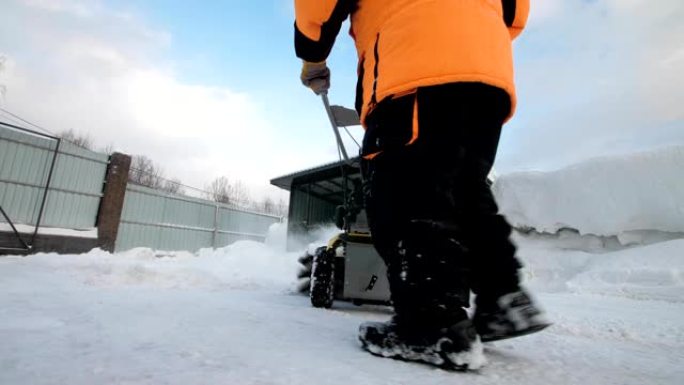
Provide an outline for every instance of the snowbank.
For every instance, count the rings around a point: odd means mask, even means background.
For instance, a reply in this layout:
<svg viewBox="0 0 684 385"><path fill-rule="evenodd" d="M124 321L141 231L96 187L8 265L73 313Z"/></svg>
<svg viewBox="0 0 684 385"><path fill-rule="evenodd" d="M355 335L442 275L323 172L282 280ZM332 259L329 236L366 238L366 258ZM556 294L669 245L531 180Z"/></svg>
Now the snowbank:
<svg viewBox="0 0 684 385"><path fill-rule="evenodd" d="M684 240L678 240L598 254L575 250L560 249L554 240L518 236L515 240L520 247L520 255L524 262L523 277L527 285L539 292L568 292L578 294L593 294L642 300L658 300L684 303L684 260L681 255L684 248Z"/></svg>
<svg viewBox="0 0 684 385"><path fill-rule="evenodd" d="M298 268L297 253L285 253L282 242L282 223L271 227L268 238L270 245L253 241L239 241L219 249L201 249L195 254L183 251L157 251L147 248L137 248L123 252L113 254L97 249L81 255L61 255L54 253L40 253L27 257L5 257L1 262L8 263L16 262L28 266L35 266L54 274L67 274L89 286L112 288L131 286L139 286L169 289L177 288L243 289L265 288L280 291L294 290L296 272Z"/></svg>
<svg viewBox="0 0 684 385"><path fill-rule="evenodd" d="M494 184L493 189L502 211L516 228L531 228L539 232L556 233L559 229L568 228L576 229L582 234L592 234L606 236L619 236L625 242L639 242L645 231L684 233L684 145L624 156L592 159L568 168L550 172L521 172L500 176Z"/></svg>
<svg viewBox="0 0 684 385"><path fill-rule="evenodd" d="M136 248L125 252L113 254L97 249L81 255L62 255L51 253L41 253L26 258L20 257L7 257L8 260L17 259L49 269L57 273L67 273L88 285L113 288L125 286L140 286L164 288L229 288L238 289L261 288L290 289L297 269L296 255L288 255L261 243L250 241L240 241L219 249L202 249L196 253L157 251L147 248Z"/></svg>

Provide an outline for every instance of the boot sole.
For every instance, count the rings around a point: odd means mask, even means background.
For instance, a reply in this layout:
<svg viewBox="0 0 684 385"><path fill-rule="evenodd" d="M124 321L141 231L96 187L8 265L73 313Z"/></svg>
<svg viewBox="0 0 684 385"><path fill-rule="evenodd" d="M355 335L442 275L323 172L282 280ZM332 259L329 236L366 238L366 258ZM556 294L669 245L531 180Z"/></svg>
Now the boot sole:
<svg viewBox="0 0 684 385"><path fill-rule="evenodd" d="M372 355L377 357L388 358L398 361L409 363L417 363L426 365L438 368L449 371L456 372L465 372L470 371L474 372L478 370L470 370L467 365L465 366L457 366L450 363L452 362L445 358L441 358L445 361L441 364L438 364L420 359L416 360L406 358L400 355L392 355L388 356L373 352L365 347L364 346L364 350L368 352Z"/></svg>
<svg viewBox="0 0 684 385"><path fill-rule="evenodd" d="M464 372L468 371L475 372L480 369L470 369L467 364L462 366L456 365L441 352L438 357L442 360L441 364L427 360L421 359L413 359L402 356L400 353L388 355L385 355L379 352L375 352L370 349L367 343L360 339L359 339L362 345L362 348L369 353L374 356L385 358L389 358L395 360L410 363L417 363L427 365L449 371L456 372Z"/></svg>
<svg viewBox="0 0 684 385"><path fill-rule="evenodd" d="M489 342L519 337L535 333L543 330L552 325L553 324L544 324L535 326L522 330L507 334L503 335L499 335L487 336L480 335L481 342Z"/></svg>

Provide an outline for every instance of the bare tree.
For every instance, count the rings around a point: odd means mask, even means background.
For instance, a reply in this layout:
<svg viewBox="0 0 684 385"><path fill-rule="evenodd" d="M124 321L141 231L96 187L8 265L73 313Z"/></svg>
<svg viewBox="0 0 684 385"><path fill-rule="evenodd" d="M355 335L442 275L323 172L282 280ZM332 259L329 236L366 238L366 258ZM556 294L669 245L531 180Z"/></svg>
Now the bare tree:
<svg viewBox="0 0 684 385"><path fill-rule="evenodd" d="M73 129L69 129L57 135L63 140L85 149L92 150L93 146L93 142L89 134L85 133L76 133Z"/></svg>
<svg viewBox="0 0 684 385"><path fill-rule="evenodd" d="M249 191L244 183L239 180L233 181L232 187L231 196L233 204L242 206L247 207L251 204L251 199Z"/></svg>
<svg viewBox="0 0 684 385"><path fill-rule="evenodd" d="M262 205L261 210L262 208L263 212L271 214L275 211L275 204L271 198L270 197L266 197L263 201L261 207Z"/></svg>
<svg viewBox="0 0 684 385"><path fill-rule="evenodd" d="M222 176L215 179L204 188L208 194L207 198L220 203L231 203L231 199L230 197L231 191L231 187L229 179L226 176Z"/></svg>
<svg viewBox="0 0 684 385"><path fill-rule="evenodd" d="M158 166L149 158L143 155L135 155L132 159L130 172L129 173L129 181L141 185L157 189L161 189L164 185L163 170Z"/></svg>
<svg viewBox="0 0 684 385"><path fill-rule="evenodd" d="M175 194L181 194L185 193L180 180L176 178L173 178L169 180L164 180L164 182L160 189L164 191Z"/></svg>
<svg viewBox="0 0 684 385"><path fill-rule="evenodd" d="M151 159L144 155L135 155L132 158L129 174L129 181L133 183L149 187L155 189L175 194L184 194L185 192L181 181L177 178L166 179L162 168Z"/></svg>
<svg viewBox="0 0 684 385"><path fill-rule="evenodd" d="M280 198L277 205L276 206L276 215L283 217L288 215L289 206L283 198Z"/></svg>
<svg viewBox="0 0 684 385"><path fill-rule="evenodd" d="M282 217L286 215L288 207L284 200L281 198L277 203L273 198L269 197L264 197L261 201L257 201L253 202L252 207L254 210L262 212L268 214Z"/></svg>
<svg viewBox="0 0 684 385"><path fill-rule="evenodd" d="M115 151L114 145L110 143L103 147L101 147L96 151L109 155L113 154Z"/></svg>
<svg viewBox="0 0 684 385"><path fill-rule="evenodd" d="M205 187L208 194L207 198L217 202L247 207L251 204L250 194L245 184L241 180L231 181L228 177L222 176L215 179Z"/></svg>

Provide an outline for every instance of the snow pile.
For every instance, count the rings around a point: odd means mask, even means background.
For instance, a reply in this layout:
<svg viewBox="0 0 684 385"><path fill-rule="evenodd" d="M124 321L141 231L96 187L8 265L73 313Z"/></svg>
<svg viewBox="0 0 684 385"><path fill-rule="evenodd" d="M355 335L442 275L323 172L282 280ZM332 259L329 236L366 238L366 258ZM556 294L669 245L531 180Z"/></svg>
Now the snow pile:
<svg viewBox="0 0 684 385"><path fill-rule="evenodd" d="M662 300L670 302L684 302L684 259L682 255L684 248L684 240L677 240L594 255L583 251L558 249L556 243L547 239L533 239L517 236L516 241L520 247L520 255L524 262L523 277L527 284L536 291L545 292L569 292L579 294L597 294L643 300Z"/></svg>
<svg viewBox="0 0 684 385"><path fill-rule="evenodd" d="M255 288L265 288L283 291L292 290L298 266L296 260L297 254L284 252L284 246L276 241L283 225L272 226L269 233L270 245L252 241L239 241L219 249L202 249L195 253L180 251L157 251L147 248L137 248L119 253L113 254L97 249L81 255L61 255L53 253L40 253L27 258L19 257L5 257L9 261L14 260L18 263L37 266L57 274L64 273L69 274L87 285L112 288L127 286L139 286L169 289L174 288L250 289Z"/></svg>
<svg viewBox="0 0 684 385"><path fill-rule="evenodd" d="M602 258L599 254L588 260L585 269L567 283L569 288L572 292L582 293L586 292L598 294L615 294L637 299L658 300L664 300L672 302L684 302L684 262L681 255L684 250L684 239L651 245L641 248L633 248L614 253L610 257Z"/></svg>
<svg viewBox="0 0 684 385"><path fill-rule="evenodd" d="M209 271L224 283L241 287L249 286L293 289L294 279L298 266L296 261L297 253L285 253L282 248L273 248L263 244L251 241L240 241L223 248L215 250L209 249L203 249L198 252L197 269Z"/></svg>
<svg viewBox="0 0 684 385"><path fill-rule="evenodd" d="M645 231L684 233L684 147L677 146L625 156L592 159L568 168L550 172L523 172L504 175L497 179L493 188L501 209L514 226L520 228L531 228L539 232L554 233L563 228L577 229L581 234L592 234L606 236L619 236L622 242L639 243Z"/></svg>

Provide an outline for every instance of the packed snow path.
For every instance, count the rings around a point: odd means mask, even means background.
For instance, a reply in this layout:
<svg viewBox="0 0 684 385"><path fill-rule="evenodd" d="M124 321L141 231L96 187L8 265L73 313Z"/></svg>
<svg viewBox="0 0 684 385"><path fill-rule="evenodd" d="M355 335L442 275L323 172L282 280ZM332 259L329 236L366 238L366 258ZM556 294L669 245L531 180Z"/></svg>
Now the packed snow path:
<svg viewBox="0 0 684 385"><path fill-rule="evenodd" d="M659 280L655 288L644 291L649 274L637 274L622 282L617 268L601 276L584 260L584 270L559 264L549 257L546 264L534 260L527 274L556 325L543 333L490 344L485 348L490 364L478 373L452 373L426 366L373 357L361 350L356 340L357 325L364 320L386 320L390 313L383 307L357 307L337 301L333 310L313 309L306 297L291 292L295 257L256 243L242 242L214 252L204 251L195 256L183 252L161 257L144 249L113 255L95 251L83 256L0 257L0 384L445 384L678 384L684 376L684 305L681 295L681 265L668 267L677 281ZM608 296L605 282L593 286L601 289L604 296L548 284L547 278L569 282L568 271L581 278L585 288L593 288L587 277L613 277L609 281L622 287ZM644 260L658 260L658 253L684 249L684 240L643 247ZM636 287L641 294L665 291L668 302L630 295ZM619 252L600 255L605 260L623 258ZM551 249L524 247L533 256ZM573 254L556 249L557 257L567 258ZM640 286L633 277L644 277Z"/></svg>

